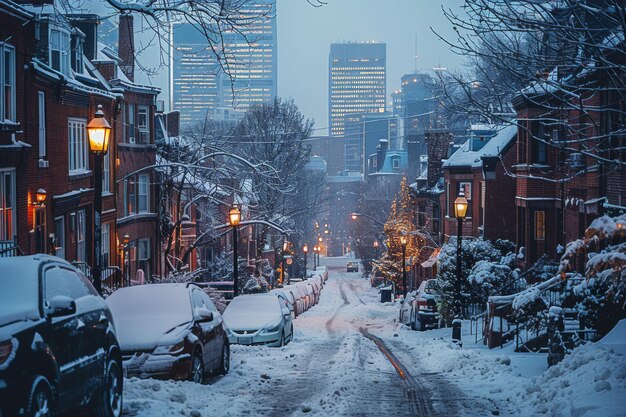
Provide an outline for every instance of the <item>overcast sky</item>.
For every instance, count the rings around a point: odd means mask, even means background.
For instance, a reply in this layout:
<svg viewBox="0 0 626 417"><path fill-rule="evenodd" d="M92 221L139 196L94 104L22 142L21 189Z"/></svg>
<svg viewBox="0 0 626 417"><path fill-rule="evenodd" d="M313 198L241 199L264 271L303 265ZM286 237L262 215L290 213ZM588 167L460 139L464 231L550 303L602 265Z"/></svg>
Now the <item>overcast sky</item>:
<svg viewBox="0 0 626 417"><path fill-rule="evenodd" d="M316 134L326 134L328 111L328 56L331 42L376 40L387 43L387 88L389 94L400 86L400 76L415 70L415 51L418 70L429 70L439 65L452 69L461 65L461 58L449 51L448 47L432 33L431 27L447 37L452 37L451 26L442 14L441 6L458 10L464 0L325 0L328 4L318 8L313 7L305 0L277 0L278 50L278 92L281 97L293 98L305 116L315 120ZM137 80L148 81L161 87L163 91L161 98L167 103L167 71L164 67L157 76L147 80L145 75L139 75ZM140 59L150 61L159 55L147 50Z"/></svg>

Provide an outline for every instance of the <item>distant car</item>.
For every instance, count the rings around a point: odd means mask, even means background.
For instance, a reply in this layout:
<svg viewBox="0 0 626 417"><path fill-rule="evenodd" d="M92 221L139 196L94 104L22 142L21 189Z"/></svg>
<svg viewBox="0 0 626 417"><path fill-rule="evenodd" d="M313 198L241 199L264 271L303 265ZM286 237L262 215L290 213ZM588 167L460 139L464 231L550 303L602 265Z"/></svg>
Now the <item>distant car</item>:
<svg viewBox="0 0 626 417"><path fill-rule="evenodd" d="M122 412L122 400L123 370L120 350L111 313L105 303L84 275L63 259L45 255L0 258L0 416L51 416L83 407L91 408L98 417L119 417Z"/></svg>
<svg viewBox="0 0 626 417"><path fill-rule="evenodd" d="M438 328L439 316L437 306L437 300L438 296L436 286L436 279L431 279L422 282L412 303L412 310L410 322L410 326L414 330L422 331L431 328Z"/></svg>
<svg viewBox="0 0 626 417"><path fill-rule="evenodd" d="M358 263L356 262L348 262L346 268L347 272L358 272L359 270Z"/></svg>
<svg viewBox="0 0 626 417"><path fill-rule="evenodd" d="M207 294L195 285L177 284L151 284L122 288L116 291L105 300L113 314L116 324L125 367L129 376L148 377L164 379L189 380L199 383L203 381L205 374L211 371L225 374L229 371L230 361L230 348L223 319Z"/></svg>
<svg viewBox="0 0 626 417"><path fill-rule="evenodd" d="M260 344L277 347L283 346L293 339L293 325L291 313L286 304L275 294L258 294L242 295L234 298L225 310L224 315L230 342L234 344L251 345L256 345Z"/></svg>
<svg viewBox="0 0 626 417"><path fill-rule="evenodd" d="M401 303L399 313L399 323L411 326L411 318L414 316L413 307L414 309L413 302L417 294L417 290L413 290L415 291L408 292L405 299L401 300Z"/></svg>

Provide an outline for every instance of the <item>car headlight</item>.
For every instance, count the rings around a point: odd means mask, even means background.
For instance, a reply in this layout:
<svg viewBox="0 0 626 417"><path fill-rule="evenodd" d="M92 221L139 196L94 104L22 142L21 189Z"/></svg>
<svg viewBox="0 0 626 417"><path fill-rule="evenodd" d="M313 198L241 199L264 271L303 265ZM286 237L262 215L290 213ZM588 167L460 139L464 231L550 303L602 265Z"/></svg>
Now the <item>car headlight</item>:
<svg viewBox="0 0 626 417"><path fill-rule="evenodd" d="M280 329L280 324L276 325L276 326L269 329L264 329L263 332L266 333L275 333L279 331Z"/></svg>
<svg viewBox="0 0 626 417"><path fill-rule="evenodd" d="M180 353L183 349L185 344L184 340L182 340L176 344L170 345L157 346L153 352L153 354L175 354Z"/></svg>

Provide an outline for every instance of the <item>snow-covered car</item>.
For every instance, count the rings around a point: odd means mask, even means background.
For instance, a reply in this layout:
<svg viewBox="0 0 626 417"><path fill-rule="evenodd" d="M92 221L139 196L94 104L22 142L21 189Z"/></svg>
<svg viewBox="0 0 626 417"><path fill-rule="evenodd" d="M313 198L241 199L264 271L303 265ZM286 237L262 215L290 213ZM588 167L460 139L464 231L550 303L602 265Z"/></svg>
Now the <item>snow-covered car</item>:
<svg viewBox="0 0 626 417"><path fill-rule="evenodd" d="M286 294L288 299L293 299L293 305L295 309L294 312L296 317L305 311L304 304L304 300L301 296L299 291L293 286L289 285L282 288L277 289L274 291L281 291Z"/></svg>
<svg viewBox="0 0 626 417"><path fill-rule="evenodd" d="M296 306L295 299L291 293L292 292L278 290L274 290L270 293L273 293L277 295L281 301L285 303L287 306L291 314L292 318L292 320L296 318Z"/></svg>
<svg viewBox="0 0 626 417"><path fill-rule="evenodd" d="M438 328L439 314L437 308L437 299L438 297L436 283L436 279L430 279L422 282L417 290L417 294L413 300L411 314L410 325L413 330L423 331L429 328Z"/></svg>
<svg viewBox="0 0 626 417"><path fill-rule="evenodd" d="M399 319L399 323L404 324L410 326L412 317L414 316L413 311L414 305L413 307L413 302L417 294L417 290L413 290L415 291L408 292L405 298L400 301Z"/></svg>
<svg viewBox="0 0 626 417"><path fill-rule="evenodd" d="M296 289L299 293L302 300L303 306L303 312L308 310L311 306L311 301L309 294L308 288L307 288L306 284L302 283L303 282L299 282L295 284L293 284Z"/></svg>
<svg viewBox="0 0 626 417"><path fill-rule="evenodd" d="M282 302L276 294L268 294L258 294L242 295L234 298L224 312L224 317L230 342L234 344L255 345L261 344L270 346L281 347L293 339L293 324L291 314L286 304Z"/></svg>
<svg viewBox="0 0 626 417"><path fill-rule="evenodd" d="M346 271L349 272L358 272L359 269L358 264L357 262L348 262L347 264Z"/></svg>
<svg viewBox="0 0 626 417"><path fill-rule="evenodd" d="M321 288L318 283L312 280L307 280L306 285L307 285L309 289L310 295L313 299L313 305L316 305L319 301L321 290Z"/></svg>
<svg viewBox="0 0 626 417"><path fill-rule="evenodd" d="M98 417L117 417L121 415L123 374L121 355L111 314L104 301L84 275L63 259L46 255L0 258L0 416L49 416L86 406L95 411Z"/></svg>
<svg viewBox="0 0 626 417"><path fill-rule="evenodd" d="M125 367L128 376L147 377L166 379L189 380L199 383L209 371L225 374L229 371L230 361L230 348L223 319L207 294L195 285L177 284L152 284L120 288L105 300L113 314L116 324Z"/></svg>

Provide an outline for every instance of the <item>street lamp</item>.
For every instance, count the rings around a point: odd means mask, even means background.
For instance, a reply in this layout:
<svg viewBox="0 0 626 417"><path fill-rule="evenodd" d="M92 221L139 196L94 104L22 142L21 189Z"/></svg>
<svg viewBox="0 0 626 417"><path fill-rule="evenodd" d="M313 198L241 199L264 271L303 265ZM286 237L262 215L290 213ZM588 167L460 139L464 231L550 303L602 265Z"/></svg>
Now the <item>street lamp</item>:
<svg viewBox="0 0 626 417"><path fill-rule="evenodd" d="M404 234L400 237L400 241L402 246L402 272L403 288L403 292L404 298L406 298L407 290L406 264L406 252L407 238Z"/></svg>
<svg viewBox="0 0 626 417"><path fill-rule="evenodd" d="M130 268L129 249L130 237L127 232L123 237L122 244L123 242L123 247L124 263L123 261L124 271L123 270L124 275L125 285L129 285L130 280L129 279L129 266Z"/></svg>
<svg viewBox="0 0 626 417"><path fill-rule="evenodd" d="M461 291L462 263L462 228L463 220L467 214L468 202L462 189L454 202L454 214L458 221L457 238L457 273L455 289L456 295L456 315L460 315Z"/></svg>
<svg viewBox="0 0 626 417"><path fill-rule="evenodd" d="M304 244L302 249L304 254L304 279L307 279L307 261L308 245L306 244Z"/></svg>
<svg viewBox="0 0 626 417"><path fill-rule="evenodd" d="M238 233L237 229L241 219L241 213L237 205L233 204L229 212L229 223L233 230L233 294L234 297L238 296L238 236L237 238Z"/></svg>
<svg viewBox="0 0 626 417"><path fill-rule="evenodd" d="M86 127L89 141L89 148L94 160L94 245L92 274L94 287L100 294L102 293L101 272L101 224L102 202L102 183L103 169L102 164L104 155L108 152L109 142L111 131L111 127L105 118L102 109L102 105L98 105L94 118L90 121Z"/></svg>
<svg viewBox="0 0 626 417"><path fill-rule="evenodd" d="M320 248L319 247L318 245L315 245L313 249L314 253L314 271L315 271L317 266L317 262L316 258Z"/></svg>
<svg viewBox="0 0 626 417"><path fill-rule="evenodd" d="M285 272L285 253L288 249L289 245L289 243L285 237L282 248L281 265L281 284L285 285L284 284ZM292 276L289 276L288 281L288 286L290 283L290 277Z"/></svg>

